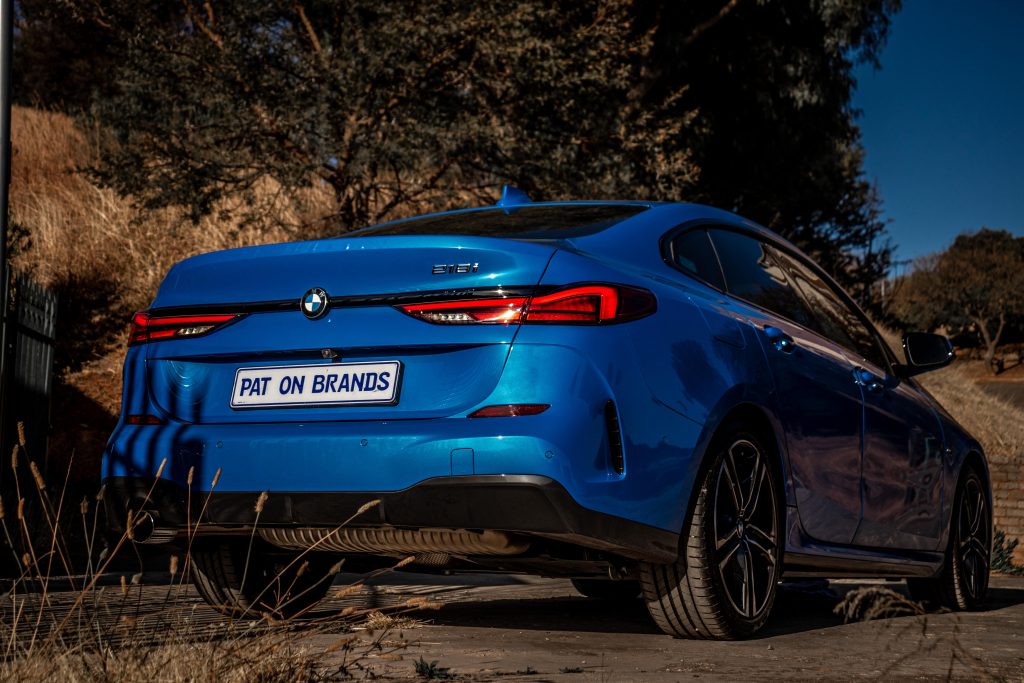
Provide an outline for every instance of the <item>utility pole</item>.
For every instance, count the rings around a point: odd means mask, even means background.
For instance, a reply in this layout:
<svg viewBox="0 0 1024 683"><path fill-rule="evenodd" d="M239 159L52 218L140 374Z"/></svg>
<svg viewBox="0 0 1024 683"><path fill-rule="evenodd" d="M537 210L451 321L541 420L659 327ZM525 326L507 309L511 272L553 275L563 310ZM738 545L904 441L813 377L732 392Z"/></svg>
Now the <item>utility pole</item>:
<svg viewBox="0 0 1024 683"><path fill-rule="evenodd" d="M0 420L6 420L9 398L6 391L9 360L8 345L9 270L7 250L10 176L12 147L11 142L11 69L13 34L13 0L0 0ZM0 434L4 426L0 425Z"/></svg>

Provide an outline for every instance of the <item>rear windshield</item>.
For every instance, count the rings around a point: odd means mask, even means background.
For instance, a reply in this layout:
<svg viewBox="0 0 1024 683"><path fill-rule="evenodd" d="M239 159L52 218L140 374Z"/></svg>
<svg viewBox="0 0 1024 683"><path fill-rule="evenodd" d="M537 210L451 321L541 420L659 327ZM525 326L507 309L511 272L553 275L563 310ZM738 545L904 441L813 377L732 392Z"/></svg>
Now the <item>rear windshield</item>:
<svg viewBox="0 0 1024 683"><path fill-rule="evenodd" d="M569 238L594 234L646 210L648 206L638 205L584 204L580 205L530 205L507 208L491 208L471 211L414 218L362 229L341 237L356 237L387 235L460 235L543 240Z"/></svg>

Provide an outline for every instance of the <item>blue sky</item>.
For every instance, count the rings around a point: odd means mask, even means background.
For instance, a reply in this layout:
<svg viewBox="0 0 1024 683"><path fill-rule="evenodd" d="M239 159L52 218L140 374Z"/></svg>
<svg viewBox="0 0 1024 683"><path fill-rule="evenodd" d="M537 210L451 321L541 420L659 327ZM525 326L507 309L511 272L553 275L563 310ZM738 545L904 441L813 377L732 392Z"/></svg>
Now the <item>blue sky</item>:
<svg viewBox="0 0 1024 683"><path fill-rule="evenodd" d="M908 259L946 247L961 232L985 227L1004 228L1024 236L1024 3L1019 0L904 0L904 9L895 16L887 44L881 54L881 71L866 65L856 71L858 85L852 104L863 112L858 120L866 151L865 172L878 185L897 259Z"/></svg>

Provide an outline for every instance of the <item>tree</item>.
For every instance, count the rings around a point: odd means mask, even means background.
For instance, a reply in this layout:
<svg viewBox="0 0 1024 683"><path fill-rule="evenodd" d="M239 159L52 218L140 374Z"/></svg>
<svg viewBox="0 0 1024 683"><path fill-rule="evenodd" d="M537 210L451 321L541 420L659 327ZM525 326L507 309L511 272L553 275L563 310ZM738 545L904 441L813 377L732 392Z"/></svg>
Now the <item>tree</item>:
<svg viewBox="0 0 1024 683"><path fill-rule="evenodd" d="M985 350L984 357L987 366L994 373L1001 371L1002 363L996 357L997 348L1009 326L1024 313L1024 237L1016 238L1007 231L982 228L978 232L961 234L946 251L918 260L912 273L908 275L895 301L894 313L905 322L926 329L944 326L951 330L967 330L977 335Z"/></svg>
<svg viewBox="0 0 1024 683"><path fill-rule="evenodd" d="M411 212L492 200L501 183L511 181L539 199L626 197L699 201L737 210L797 242L866 303L872 283L888 270L890 252L876 194L862 174L862 152L850 102L855 62L876 60L899 0L696 0L692 2L621 0L500 3L495 0L378 3L370 0L225 0L214 4L197 0L63 0L45 13L45 28L23 31L21 54L42 36L76 35L84 24L103 37L88 44L116 67L96 72L90 111L109 135L97 178L154 206L185 204L198 216L213 210L224 197L244 197L268 176L285 192L313 185L330 188L336 199L335 229L349 228Z"/></svg>
<svg viewBox="0 0 1024 683"><path fill-rule="evenodd" d="M652 93L684 91L677 106L699 112L684 133L684 144L701 172L692 199L734 210L773 229L808 251L864 304L870 303L870 286L889 270L891 253L876 191L862 175L863 153L851 103L853 64L863 60L878 66L878 55L887 34L891 16L901 4L891 0L848 0L693 2L666 0L655 5L656 45L655 72L649 86Z"/></svg>

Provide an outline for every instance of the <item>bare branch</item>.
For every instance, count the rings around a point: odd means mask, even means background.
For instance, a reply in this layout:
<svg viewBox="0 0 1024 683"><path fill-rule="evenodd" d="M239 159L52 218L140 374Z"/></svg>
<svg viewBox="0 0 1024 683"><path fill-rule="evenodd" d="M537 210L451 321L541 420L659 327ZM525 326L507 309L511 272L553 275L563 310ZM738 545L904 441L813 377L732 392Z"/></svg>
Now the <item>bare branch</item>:
<svg viewBox="0 0 1024 683"><path fill-rule="evenodd" d="M705 33L714 27L728 15L738 4L740 0L729 0L718 12L717 14L708 20L696 26L687 37L683 40L683 48L688 47Z"/></svg>
<svg viewBox="0 0 1024 683"><path fill-rule="evenodd" d="M305 29L312 47L322 65L326 65L325 59L320 42L307 16L301 3L295 2L293 7Z"/></svg>

